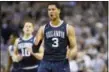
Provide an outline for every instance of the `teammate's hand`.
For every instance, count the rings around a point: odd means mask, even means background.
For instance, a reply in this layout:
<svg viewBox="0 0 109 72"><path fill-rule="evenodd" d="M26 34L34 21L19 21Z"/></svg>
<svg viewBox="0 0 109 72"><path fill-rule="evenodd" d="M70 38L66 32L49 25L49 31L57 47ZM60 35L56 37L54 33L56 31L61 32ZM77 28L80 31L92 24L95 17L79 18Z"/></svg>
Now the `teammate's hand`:
<svg viewBox="0 0 109 72"><path fill-rule="evenodd" d="M23 56L19 54L16 56L18 57L18 61L21 61L23 58Z"/></svg>
<svg viewBox="0 0 109 72"><path fill-rule="evenodd" d="M14 62L18 62L22 60L23 59L23 55L22 57L19 53L18 55L14 55L13 54L12 59Z"/></svg>

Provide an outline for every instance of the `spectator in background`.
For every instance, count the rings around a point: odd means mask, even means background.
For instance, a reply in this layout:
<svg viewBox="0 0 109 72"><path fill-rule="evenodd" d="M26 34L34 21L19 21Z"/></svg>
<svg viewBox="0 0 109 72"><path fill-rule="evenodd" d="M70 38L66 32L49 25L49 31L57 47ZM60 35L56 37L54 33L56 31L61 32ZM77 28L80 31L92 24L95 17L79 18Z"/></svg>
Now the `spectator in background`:
<svg viewBox="0 0 109 72"><path fill-rule="evenodd" d="M7 42L12 31L11 32L11 28L9 28L9 22L11 21L3 21L2 27L1 30L1 36L2 36L4 40L4 44L7 44Z"/></svg>
<svg viewBox="0 0 109 72"><path fill-rule="evenodd" d="M92 72L91 67L91 59L89 55L87 55L85 51L80 51L82 52L78 52L77 58L76 61L78 65L79 69L78 71L81 72Z"/></svg>
<svg viewBox="0 0 109 72"><path fill-rule="evenodd" d="M0 72L5 72L5 67L2 65L0 65Z"/></svg>
<svg viewBox="0 0 109 72"><path fill-rule="evenodd" d="M106 64L105 66L105 64L103 60L100 56L101 55L96 55L94 59L92 60L91 65L92 63L92 68L93 72L104 72Z"/></svg>

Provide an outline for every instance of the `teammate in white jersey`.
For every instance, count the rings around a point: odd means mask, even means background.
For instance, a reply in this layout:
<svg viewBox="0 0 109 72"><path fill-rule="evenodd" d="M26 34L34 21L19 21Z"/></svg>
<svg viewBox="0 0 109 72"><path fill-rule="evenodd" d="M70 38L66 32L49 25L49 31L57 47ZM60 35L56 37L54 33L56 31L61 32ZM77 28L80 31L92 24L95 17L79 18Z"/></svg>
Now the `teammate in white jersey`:
<svg viewBox="0 0 109 72"><path fill-rule="evenodd" d="M14 52L14 44L15 40L18 36L18 35L14 33L10 35L10 41L9 39L10 44L8 48L8 62L7 66L6 71L7 72L13 71L14 69L17 65L17 63L15 61L14 54L13 56Z"/></svg>

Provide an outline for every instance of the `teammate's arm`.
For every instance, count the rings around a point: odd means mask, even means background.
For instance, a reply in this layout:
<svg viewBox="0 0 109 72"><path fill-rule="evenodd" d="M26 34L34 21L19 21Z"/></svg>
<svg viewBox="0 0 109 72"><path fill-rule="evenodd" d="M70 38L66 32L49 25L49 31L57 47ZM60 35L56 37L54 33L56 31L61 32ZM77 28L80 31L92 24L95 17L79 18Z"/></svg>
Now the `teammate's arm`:
<svg viewBox="0 0 109 72"><path fill-rule="evenodd" d="M18 53L18 48L17 47L19 39L18 38L15 40L14 47L14 54L17 55Z"/></svg>
<svg viewBox="0 0 109 72"><path fill-rule="evenodd" d="M77 53L77 45L76 41L75 32L74 28L70 25L67 26L68 34L69 44L68 55L67 55L69 60L70 59L71 59L75 57Z"/></svg>
<svg viewBox="0 0 109 72"><path fill-rule="evenodd" d="M18 54L18 48L17 47L19 39L17 39L15 40L14 49L14 53L12 57L12 58L14 62L19 62L23 57L22 56Z"/></svg>

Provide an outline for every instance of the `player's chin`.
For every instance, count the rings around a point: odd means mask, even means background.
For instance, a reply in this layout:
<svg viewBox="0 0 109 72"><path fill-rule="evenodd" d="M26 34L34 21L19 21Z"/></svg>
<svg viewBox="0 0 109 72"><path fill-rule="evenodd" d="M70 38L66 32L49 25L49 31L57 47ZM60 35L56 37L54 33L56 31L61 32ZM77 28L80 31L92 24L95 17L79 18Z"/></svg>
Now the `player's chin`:
<svg viewBox="0 0 109 72"><path fill-rule="evenodd" d="M32 33L29 32L27 33L26 34L26 35L30 35Z"/></svg>
<svg viewBox="0 0 109 72"><path fill-rule="evenodd" d="M54 21L56 18L53 17L49 19L53 20L52 21Z"/></svg>

